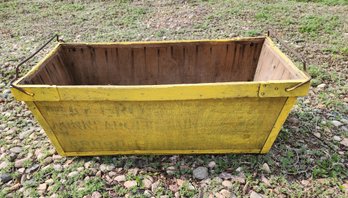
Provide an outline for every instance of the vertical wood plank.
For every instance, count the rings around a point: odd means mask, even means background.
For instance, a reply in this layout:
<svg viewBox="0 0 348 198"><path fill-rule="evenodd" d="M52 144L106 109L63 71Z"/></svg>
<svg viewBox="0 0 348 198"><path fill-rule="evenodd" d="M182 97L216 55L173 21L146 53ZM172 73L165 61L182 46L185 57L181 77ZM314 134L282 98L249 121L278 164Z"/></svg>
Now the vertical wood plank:
<svg viewBox="0 0 348 198"><path fill-rule="evenodd" d="M184 53L184 57L183 55L184 63L184 83L195 83L196 81L196 70L195 68L197 60L196 47L197 49L196 45L187 45L183 47Z"/></svg>
<svg viewBox="0 0 348 198"><path fill-rule="evenodd" d="M212 47L209 45L198 45L197 48L197 64L195 70L195 72L197 76L196 82L211 82L215 73L215 69L212 65Z"/></svg>
<svg viewBox="0 0 348 198"><path fill-rule="evenodd" d="M132 71L133 73L133 68L132 52L130 48L118 48L118 61L120 76L120 84L123 85L127 85L132 83L133 76Z"/></svg>
<svg viewBox="0 0 348 198"><path fill-rule="evenodd" d="M212 65L214 68L214 73L212 77L213 78L213 82L224 82L228 74L226 70L227 69L226 64L226 57L228 45L222 44L218 44L220 45L216 45L212 46Z"/></svg>
<svg viewBox="0 0 348 198"><path fill-rule="evenodd" d="M146 73L145 56L145 48L134 48L133 51L134 57L133 55L134 61L134 84L141 85L145 80Z"/></svg>
<svg viewBox="0 0 348 198"><path fill-rule="evenodd" d="M96 72L98 80L98 84L103 85L111 84L110 83L111 79L110 81L108 74L110 70L109 71L110 64L109 60L108 51L104 48L97 47L96 49L95 47L95 63L94 67L96 68L95 72Z"/></svg>
<svg viewBox="0 0 348 198"><path fill-rule="evenodd" d="M157 48L153 47L146 47L145 50L145 54L146 60L145 58L146 70L146 76L144 84L151 84L156 85L158 82L158 55L159 51Z"/></svg>
<svg viewBox="0 0 348 198"><path fill-rule="evenodd" d="M185 55L184 48L183 46L173 45L175 46L171 46L171 58L174 63L173 63L177 71L176 76L177 74L177 78L175 79L175 83L184 83L185 81L185 72L184 68L185 62Z"/></svg>

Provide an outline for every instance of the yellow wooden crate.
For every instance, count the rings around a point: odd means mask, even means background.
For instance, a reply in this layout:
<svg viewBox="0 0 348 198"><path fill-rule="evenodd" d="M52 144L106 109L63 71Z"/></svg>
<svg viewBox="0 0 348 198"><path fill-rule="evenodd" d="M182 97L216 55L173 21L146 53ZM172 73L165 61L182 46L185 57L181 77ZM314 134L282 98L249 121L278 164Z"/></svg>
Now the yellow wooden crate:
<svg viewBox="0 0 348 198"><path fill-rule="evenodd" d="M26 75L14 82L12 92L16 99L25 101L57 150L60 155L67 156L127 154L183 154L206 153L268 153L298 96L305 96L309 88L309 77L295 66L274 44L269 37L253 37L224 40L176 41L146 42L94 43L60 43Z"/></svg>

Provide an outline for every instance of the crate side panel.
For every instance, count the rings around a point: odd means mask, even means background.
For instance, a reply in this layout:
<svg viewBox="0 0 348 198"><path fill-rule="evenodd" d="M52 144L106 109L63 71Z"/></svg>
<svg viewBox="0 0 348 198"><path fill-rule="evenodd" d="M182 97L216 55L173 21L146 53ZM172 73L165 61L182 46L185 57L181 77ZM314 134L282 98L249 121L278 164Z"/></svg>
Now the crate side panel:
<svg viewBox="0 0 348 198"><path fill-rule="evenodd" d="M31 101L26 101L26 103L32 113L43 129L44 129L46 134L54 146L59 155L65 156L65 153L60 143L49 125L46 120L43 116L40 111L37 107L36 103Z"/></svg>
<svg viewBox="0 0 348 198"><path fill-rule="evenodd" d="M113 151L123 153L131 151L142 151L146 152L161 151L165 153L174 150L188 150L192 151L206 150L227 150L260 151L274 124L287 98L236 98L234 99L204 100L176 101L121 102L105 101L80 102L76 101L56 102L37 102L38 107L57 137L63 148L67 152L94 152Z"/></svg>
<svg viewBox="0 0 348 198"><path fill-rule="evenodd" d="M281 129L291 110L295 103L296 103L297 97L289 97L283 107L282 110L279 115L266 141L265 142L264 146L261 151L261 153L268 153L277 137Z"/></svg>
<svg viewBox="0 0 348 198"><path fill-rule="evenodd" d="M293 64L287 60L285 60L283 56L280 55L278 50L276 51L274 46L273 45L270 41L266 40L263 45L261 53L256 70L254 77L254 81L258 81L279 80L288 80L303 79L303 76L299 73L294 70L290 64Z"/></svg>

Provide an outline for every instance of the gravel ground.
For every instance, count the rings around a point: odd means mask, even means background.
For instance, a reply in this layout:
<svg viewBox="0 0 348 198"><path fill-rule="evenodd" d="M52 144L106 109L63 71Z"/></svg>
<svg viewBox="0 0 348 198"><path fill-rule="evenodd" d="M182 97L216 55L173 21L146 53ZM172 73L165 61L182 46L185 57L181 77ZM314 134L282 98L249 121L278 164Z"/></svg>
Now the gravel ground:
<svg viewBox="0 0 348 198"><path fill-rule="evenodd" d="M348 197L348 96L347 92L348 66L348 25L347 20L348 6L345 0L325 0L307 3L295 1L197 1L135 1L119 3L110 1L90 2L82 1L0 1L0 64L1 68L0 97L0 197L196 197ZM58 155L25 104L14 99L9 90L9 82L14 76L14 68L23 58L32 52L53 33L60 33L65 41L119 41L224 38L239 36L253 36L263 34L271 27L278 31L283 39L305 56L310 63L310 73L313 77L312 86L308 97L300 98L290 115L270 153L263 155L185 155L159 156L62 157ZM22 73L26 72L54 46L52 44L24 67Z"/></svg>

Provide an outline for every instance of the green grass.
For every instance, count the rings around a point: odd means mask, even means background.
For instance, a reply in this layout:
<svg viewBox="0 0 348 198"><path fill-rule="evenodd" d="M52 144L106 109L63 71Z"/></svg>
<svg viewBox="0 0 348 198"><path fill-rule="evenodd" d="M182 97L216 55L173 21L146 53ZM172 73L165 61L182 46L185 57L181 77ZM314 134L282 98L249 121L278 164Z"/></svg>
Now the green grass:
<svg viewBox="0 0 348 198"><path fill-rule="evenodd" d="M342 25L342 24L339 17L338 16L330 15L310 15L304 17L300 19L300 26L299 31L302 33L306 33L313 37L318 36L318 34L326 33L327 34L333 34L338 27Z"/></svg>

